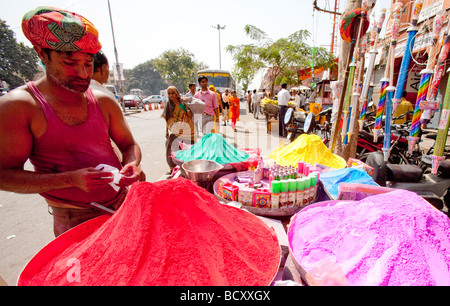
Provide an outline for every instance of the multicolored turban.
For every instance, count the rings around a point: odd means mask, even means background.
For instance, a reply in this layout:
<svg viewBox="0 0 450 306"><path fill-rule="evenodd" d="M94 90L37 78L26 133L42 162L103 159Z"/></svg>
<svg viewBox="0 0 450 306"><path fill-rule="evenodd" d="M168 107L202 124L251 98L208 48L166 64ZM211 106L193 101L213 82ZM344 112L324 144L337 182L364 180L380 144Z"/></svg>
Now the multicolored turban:
<svg viewBox="0 0 450 306"><path fill-rule="evenodd" d="M340 30L341 38L347 42L351 42L352 38L358 39L357 38L359 28L360 27L356 28L358 18L361 18L361 22L363 22L362 30L360 34L360 38L365 35L370 25L370 21L367 15L368 15L366 11L362 9L356 9L344 15L341 21Z"/></svg>
<svg viewBox="0 0 450 306"><path fill-rule="evenodd" d="M22 21L22 28L24 33L27 38L33 45L46 49L65 52L81 52L95 54L100 51L102 47L98 39L98 31L90 21L83 17L75 13L60 9L51 7L41 6L25 14Z"/></svg>

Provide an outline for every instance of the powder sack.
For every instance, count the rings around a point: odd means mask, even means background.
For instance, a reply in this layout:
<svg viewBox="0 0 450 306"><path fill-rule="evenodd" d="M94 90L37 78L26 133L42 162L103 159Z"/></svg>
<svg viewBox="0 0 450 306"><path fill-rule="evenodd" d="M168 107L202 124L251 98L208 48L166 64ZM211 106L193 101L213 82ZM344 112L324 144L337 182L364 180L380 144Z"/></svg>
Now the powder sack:
<svg viewBox="0 0 450 306"><path fill-rule="evenodd" d="M318 135L314 135L302 134L295 141L286 146L275 149L269 156L281 166L297 166L299 161L303 161L314 165L315 163L337 169L346 168L346 161L341 157L332 153Z"/></svg>
<svg viewBox="0 0 450 306"><path fill-rule="evenodd" d="M449 218L413 192L399 190L393 192L369 197L359 201L334 201L317 203L305 208L293 218L288 235L290 245L295 259L308 273L325 276L320 278L322 283L329 283L332 272L340 284L347 282L351 285L411 286L450 285L450 225Z"/></svg>
<svg viewBox="0 0 450 306"><path fill-rule="evenodd" d="M186 162L194 160L211 160L223 165L231 163L240 163L249 159L249 154L237 149L225 140L222 135L214 133L203 136L202 139L192 146L189 150L176 152L176 159Z"/></svg>
<svg viewBox="0 0 450 306"><path fill-rule="evenodd" d="M208 285L269 285L278 270L280 259L280 246L273 230L269 228L257 217L237 208L220 204L215 197L189 180L181 178L155 183L137 183L133 185L124 203L112 217L99 217L103 224L82 239L87 226L97 222L96 218L69 231L56 239L32 259L19 278L18 285L187 285L191 286Z"/></svg>

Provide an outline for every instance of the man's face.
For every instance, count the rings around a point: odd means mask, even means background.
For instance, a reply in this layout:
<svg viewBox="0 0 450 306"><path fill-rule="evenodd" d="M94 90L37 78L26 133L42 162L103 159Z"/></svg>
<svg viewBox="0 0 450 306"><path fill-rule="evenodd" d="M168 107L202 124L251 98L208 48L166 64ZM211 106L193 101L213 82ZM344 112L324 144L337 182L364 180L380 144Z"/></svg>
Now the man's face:
<svg viewBox="0 0 450 306"><path fill-rule="evenodd" d="M208 80L206 79L202 79L199 84L203 90L206 90L208 86Z"/></svg>
<svg viewBox="0 0 450 306"><path fill-rule="evenodd" d="M44 63L46 67L48 76L58 85L69 91L80 93L85 92L89 87L93 74L93 56L90 54L78 52L69 53L52 51L51 50L50 55Z"/></svg>

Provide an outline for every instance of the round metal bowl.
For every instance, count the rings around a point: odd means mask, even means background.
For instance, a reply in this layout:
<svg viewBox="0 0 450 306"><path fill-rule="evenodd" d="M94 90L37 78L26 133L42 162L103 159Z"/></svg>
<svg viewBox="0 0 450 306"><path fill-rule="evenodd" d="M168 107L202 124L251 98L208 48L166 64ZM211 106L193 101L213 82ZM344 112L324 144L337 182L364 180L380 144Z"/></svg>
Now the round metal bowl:
<svg viewBox="0 0 450 306"><path fill-rule="evenodd" d="M182 168L186 174L187 178L195 182L203 183L206 182L211 182L216 174L225 167L213 161L207 160L195 160L187 162L183 163Z"/></svg>

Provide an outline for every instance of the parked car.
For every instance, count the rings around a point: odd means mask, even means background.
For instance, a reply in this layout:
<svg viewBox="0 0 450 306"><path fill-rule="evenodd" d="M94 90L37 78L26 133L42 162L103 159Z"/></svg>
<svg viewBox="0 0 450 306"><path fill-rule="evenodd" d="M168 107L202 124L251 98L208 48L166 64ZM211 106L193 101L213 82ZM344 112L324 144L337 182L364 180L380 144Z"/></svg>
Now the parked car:
<svg viewBox="0 0 450 306"><path fill-rule="evenodd" d="M163 100L163 99L161 95L152 95L148 97L143 100L144 103L146 104L153 103L157 103L161 104Z"/></svg>
<svg viewBox="0 0 450 306"><path fill-rule="evenodd" d="M141 98L136 95L125 95L123 99L124 101L124 106L130 108L134 107L135 108L144 108L144 103Z"/></svg>

